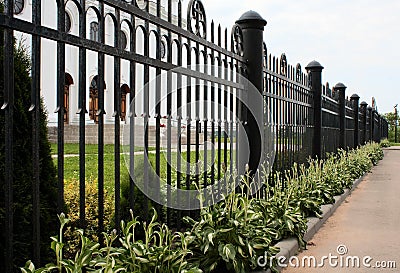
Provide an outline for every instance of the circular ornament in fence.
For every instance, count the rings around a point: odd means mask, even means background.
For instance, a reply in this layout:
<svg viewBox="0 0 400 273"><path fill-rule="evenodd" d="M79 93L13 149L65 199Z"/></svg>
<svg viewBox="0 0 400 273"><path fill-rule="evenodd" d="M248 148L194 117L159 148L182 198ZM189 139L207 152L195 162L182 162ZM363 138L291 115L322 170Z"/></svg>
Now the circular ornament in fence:
<svg viewBox="0 0 400 273"><path fill-rule="evenodd" d="M243 39L243 35L242 30L239 25L235 24L232 29L232 51L236 54L240 56L243 56L244 52Z"/></svg>
<svg viewBox="0 0 400 273"><path fill-rule="evenodd" d="M206 39L207 30L206 15L205 10L203 4L200 0L191 0L188 5L187 19L188 29L189 31L198 36L204 39Z"/></svg>

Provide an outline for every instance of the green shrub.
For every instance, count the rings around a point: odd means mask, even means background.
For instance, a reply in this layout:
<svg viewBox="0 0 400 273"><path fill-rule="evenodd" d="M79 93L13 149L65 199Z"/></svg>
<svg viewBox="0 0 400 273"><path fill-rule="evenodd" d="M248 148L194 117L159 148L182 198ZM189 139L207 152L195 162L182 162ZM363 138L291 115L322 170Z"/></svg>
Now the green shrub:
<svg viewBox="0 0 400 273"><path fill-rule="evenodd" d="M384 153L383 155L383 151L379 145L380 144L373 143L365 145L366 153L370 159L373 165L377 165L378 161L382 159L383 159Z"/></svg>
<svg viewBox="0 0 400 273"><path fill-rule="evenodd" d="M66 257L70 258L74 257L79 249L80 238L79 234L74 231L78 228L85 228L85 234L91 241L98 242L97 230L98 224L98 190L96 181L86 182L85 187L85 223L80 223L80 218L79 213L80 209L79 190L79 181L73 180L65 182L64 196L67 210L66 214L69 219L69 225L66 226L64 236L66 240L65 253ZM114 213L113 196L109 194L105 188L104 193L104 224L105 230L111 230L112 226L112 221Z"/></svg>
<svg viewBox="0 0 400 273"><path fill-rule="evenodd" d="M14 219L13 233L14 261L15 269L30 257L33 251L32 239L33 237L32 218L33 204L32 187L34 176L32 131L33 133L32 114L29 110L31 105L30 57L21 44L14 47L14 104L13 127L13 142L12 146L13 152L13 207ZM50 242L50 235L55 233L57 229L57 220L53 217L57 212L57 188L56 169L51 158L50 145L47 138L47 116L42 102L39 106L39 156L40 226L41 256L45 263L52 259L47 247ZM0 239L0 271L4 273L3 266L5 265L4 256L5 229L4 224L5 214L4 186L3 182L0 185ZM5 180L3 176L7 167L5 165L5 111L0 110L0 182ZM4 51L4 46L0 44L0 106L4 100ZM3 30L0 28L0 37L3 37Z"/></svg>
<svg viewBox="0 0 400 273"><path fill-rule="evenodd" d="M381 140L380 145L380 147L384 148L386 147L390 147L391 145L389 140L385 138L386 139Z"/></svg>

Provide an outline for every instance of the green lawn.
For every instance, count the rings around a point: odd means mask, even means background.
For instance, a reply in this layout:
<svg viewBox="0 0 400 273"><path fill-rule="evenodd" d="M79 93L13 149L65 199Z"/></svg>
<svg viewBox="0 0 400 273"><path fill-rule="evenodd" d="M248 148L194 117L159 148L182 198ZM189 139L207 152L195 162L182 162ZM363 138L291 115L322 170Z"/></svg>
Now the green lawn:
<svg viewBox="0 0 400 273"><path fill-rule="evenodd" d="M79 144L65 144L64 171L64 178L66 183L79 180ZM104 145L104 183L105 187L110 193L114 193L115 175L114 145ZM98 174L98 162L97 145L86 145L85 168L85 173L86 181L91 182L97 182ZM121 182L128 180L129 175L126 161L130 160L127 155L121 154L120 171L120 176ZM160 159L160 176L162 180L166 181L167 177L167 156L166 152L161 152ZM171 152L172 162L172 179L176 181L177 173L175 168L177 160L177 152ZM144 160L143 152L134 154L135 168L142 168L143 163L139 164ZM156 154L149 152L149 161L155 171L156 164ZM182 160L181 167L183 172L186 171L186 166L185 161L187 156L187 152L182 152ZM190 161L192 163L196 161L196 153L191 150ZM57 155L57 145L52 143L52 154ZM135 152L139 152L145 150L141 147L135 148ZM203 151L200 151L199 156L202 162L204 156ZM211 153L207 152L208 162L211 162ZM57 166L57 158L56 155L53 159L56 166ZM224 155L223 149L221 152L221 159ZM121 146L121 152L126 152L127 148L125 151ZM230 161L228 154L228 165ZM156 148L151 148L150 152ZM217 158L217 150L215 155ZM200 164L201 168L204 164Z"/></svg>
<svg viewBox="0 0 400 273"><path fill-rule="evenodd" d="M71 143L65 143L64 146L64 154L73 154L78 155L79 153L79 144ZM85 154L89 155L93 154L97 155L98 151L98 145L96 144L86 144L85 147ZM105 144L104 147L104 152L105 154L109 154L114 153L114 144ZM51 143L51 149L52 155L56 155L58 152L58 147L57 143ZM126 152L128 149L128 147L123 147L121 144L121 152ZM135 151L142 151L145 149L142 147L135 147ZM149 147L148 151L155 150L155 148L153 147Z"/></svg>

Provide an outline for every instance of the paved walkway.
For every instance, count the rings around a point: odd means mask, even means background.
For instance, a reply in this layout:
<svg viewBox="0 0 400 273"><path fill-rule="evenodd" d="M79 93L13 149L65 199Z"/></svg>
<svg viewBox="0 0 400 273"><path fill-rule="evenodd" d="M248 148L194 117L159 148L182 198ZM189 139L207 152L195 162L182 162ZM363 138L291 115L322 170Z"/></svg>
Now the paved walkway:
<svg viewBox="0 0 400 273"><path fill-rule="evenodd" d="M391 147L385 150L385 158L378 165L373 168L372 173L368 174L354 191L328 220L309 243L307 250L298 255L299 264L305 261L305 267L287 268L282 273L337 272L355 272L359 273L376 272L400 272L400 147ZM331 263L326 257L323 267L309 267L305 256L316 258L317 264L321 264L321 258L331 255ZM381 265L388 265L392 261L396 262L396 268L377 268ZM363 260L371 266L370 268L363 265ZM360 260L360 267L357 266L357 260ZM339 255L337 251L341 253L346 252L347 254ZM342 260L344 266L339 266ZM293 263L297 261L292 259ZM338 265L334 266L336 261ZM336 260L333 256L337 256Z"/></svg>

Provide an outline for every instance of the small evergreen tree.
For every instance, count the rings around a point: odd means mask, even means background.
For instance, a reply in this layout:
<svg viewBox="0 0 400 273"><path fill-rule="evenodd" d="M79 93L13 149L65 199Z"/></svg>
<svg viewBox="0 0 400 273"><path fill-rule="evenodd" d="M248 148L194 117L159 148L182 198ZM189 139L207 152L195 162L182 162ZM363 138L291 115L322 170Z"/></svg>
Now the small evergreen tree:
<svg viewBox="0 0 400 273"><path fill-rule="evenodd" d="M14 46L14 95L15 99L14 110L13 137L13 160L14 167L13 172L14 228L13 232L14 236L14 263L16 272L20 272L16 267L23 266L25 262L33 257L32 250L33 227L32 222L32 185L33 173L32 150L32 113L28 112L31 102L31 96L30 59L22 45ZM56 213L57 206L56 169L52 160L50 146L47 135L47 116L41 103L40 112L40 141L39 145L40 159L40 214L41 236L41 251L42 263L51 260L49 245L51 235L57 234L58 224ZM0 272L4 272L4 248L5 236L4 232L5 216L4 184L5 162L5 120L4 111L0 111L0 231ZM4 58L3 29L0 30L0 106L4 101ZM0 5L0 13L2 8Z"/></svg>

